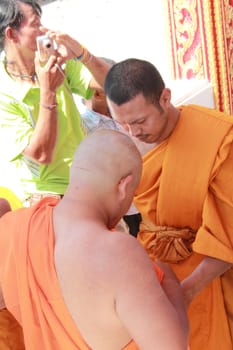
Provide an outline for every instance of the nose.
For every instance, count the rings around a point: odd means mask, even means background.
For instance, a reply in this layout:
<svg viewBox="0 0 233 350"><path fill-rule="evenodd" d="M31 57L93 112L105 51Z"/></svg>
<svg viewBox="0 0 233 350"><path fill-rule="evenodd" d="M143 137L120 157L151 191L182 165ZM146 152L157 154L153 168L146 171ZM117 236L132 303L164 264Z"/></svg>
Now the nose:
<svg viewBox="0 0 233 350"><path fill-rule="evenodd" d="M38 29L39 35L44 35L44 33L45 32L41 31L42 26L43 28L44 26L42 22L40 16L38 19L38 24L37 22L38 26Z"/></svg>
<svg viewBox="0 0 233 350"><path fill-rule="evenodd" d="M133 123L133 125L127 124L127 128L130 135L136 137L140 135L141 131L138 125L134 125Z"/></svg>

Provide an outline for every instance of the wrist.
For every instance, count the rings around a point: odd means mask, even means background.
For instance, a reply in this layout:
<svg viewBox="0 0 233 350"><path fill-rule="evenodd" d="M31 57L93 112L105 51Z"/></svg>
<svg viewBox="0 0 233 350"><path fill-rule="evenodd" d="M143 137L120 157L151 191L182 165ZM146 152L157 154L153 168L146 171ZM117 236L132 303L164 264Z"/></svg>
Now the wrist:
<svg viewBox="0 0 233 350"><path fill-rule="evenodd" d="M74 57L74 60L80 61L81 63L85 64L89 63L92 59L93 55L83 46L82 45L83 50L81 54L78 56Z"/></svg>
<svg viewBox="0 0 233 350"><path fill-rule="evenodd" d="M52 92L53 93L49 92L45 95L43 94L40 99L40 106L46 109L51 110L55 109L57 106L56 93Z"/></svg>
<svg viewBox="0 0 233 350"><path fill-rule="evenodd" d="M194 297L198 294L200 290L199 286L197 282L193 280L188 277L182 281L181 284L182 293L184 298L184 300L186 307L191 303Z"/></svg>
<svg viewBox="0 0 233 350"><path fill-rule="evenodd" d="M56 93L55 91L47 90L43 90L45 91L41 91L40 98L40 103L43 104L56 104L57 102Z"/></svg>
<svg viewBox="0 0 233 350"><path fill-rule="evenodd" d="M78 55L73 58L75 60L82 61L85 51L85 50L84 46L80 46L82 47L82 52Z"/></svg>
<svg viewBox="0 0 233 350"><path fill-rule="evenodd" d="M57 103L51 104L46 104L40 103L40 106L44 108L45 109L52 110L56 108L57 108L58 103L57 105Z"/></svg>

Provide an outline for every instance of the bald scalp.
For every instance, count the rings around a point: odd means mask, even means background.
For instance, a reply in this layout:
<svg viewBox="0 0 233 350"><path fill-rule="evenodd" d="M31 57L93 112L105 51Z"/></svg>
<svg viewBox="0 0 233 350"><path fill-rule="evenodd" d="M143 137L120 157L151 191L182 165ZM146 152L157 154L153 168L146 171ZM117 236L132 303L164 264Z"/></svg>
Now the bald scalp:
<svg viewBox="0 0 233 350"><path fill-rule="evenodd" d="M114 130L100 129L102 130L97 130L89 134L80 144L75 154L70 174L70 180L75 182L84 178L87 182L90 178L92 183L94 181L99 181L99 177L103 183L108 183L117 182L124 177L131 174L133 175L133 185L136 186L140 178L142 165L141 156L135 145L129 136L118 131Z"/></svg>

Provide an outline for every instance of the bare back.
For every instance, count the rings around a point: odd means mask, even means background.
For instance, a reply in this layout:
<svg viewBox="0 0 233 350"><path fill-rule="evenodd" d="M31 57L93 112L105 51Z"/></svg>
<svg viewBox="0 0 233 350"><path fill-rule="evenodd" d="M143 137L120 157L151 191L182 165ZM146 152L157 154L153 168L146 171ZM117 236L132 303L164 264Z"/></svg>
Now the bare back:
<svg viewBox="0 0 233 350"><path fill-rule="evenodd" d="M68 224L61 216L54 220L55 234L55 264L62 293L68 309L86 343L94 350L119 350L125 347L133 337L140 350L164 349L185 350L186 347L177 315L163 292L153 270L152 265L143 249L134 237L118 232L111 232L102 226L87 220L78 219L78 225ZM163 334L166 328L166 337L161 337L161 331Z"/></svg>
<svg viewBox="0 0 233 350"><path fill-rule="evenodd" d="M56 240L55 251L55 264L58 276L59 282L65 302L71 315L84 339L91 348L98 350L120 350L132 339L117 315L115 307L115 282L113 282L114 276L119 273L118 266L115 265L118 258L114 257L113 245L117 244L112 236L117 234L125 236L125 234L108 231L94 224L80 222L79 229L71 233L69 229L69 238L65 234ZM58 230L62 230L61 226Z"/></svg>

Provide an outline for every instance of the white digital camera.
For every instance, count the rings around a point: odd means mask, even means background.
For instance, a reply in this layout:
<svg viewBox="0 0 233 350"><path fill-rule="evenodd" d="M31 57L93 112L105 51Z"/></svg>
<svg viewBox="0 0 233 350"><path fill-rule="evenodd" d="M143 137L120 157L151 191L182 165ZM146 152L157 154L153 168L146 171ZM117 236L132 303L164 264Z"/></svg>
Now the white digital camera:
<svg viewBox="0 0 233 350"><path fill-rule="evenodd" d="M54 54L57 48L57 46L54 40L45 35L43 35L37 37L37 48L39 53L39 57L41 62L46 62L52 54Z"/></svg>

